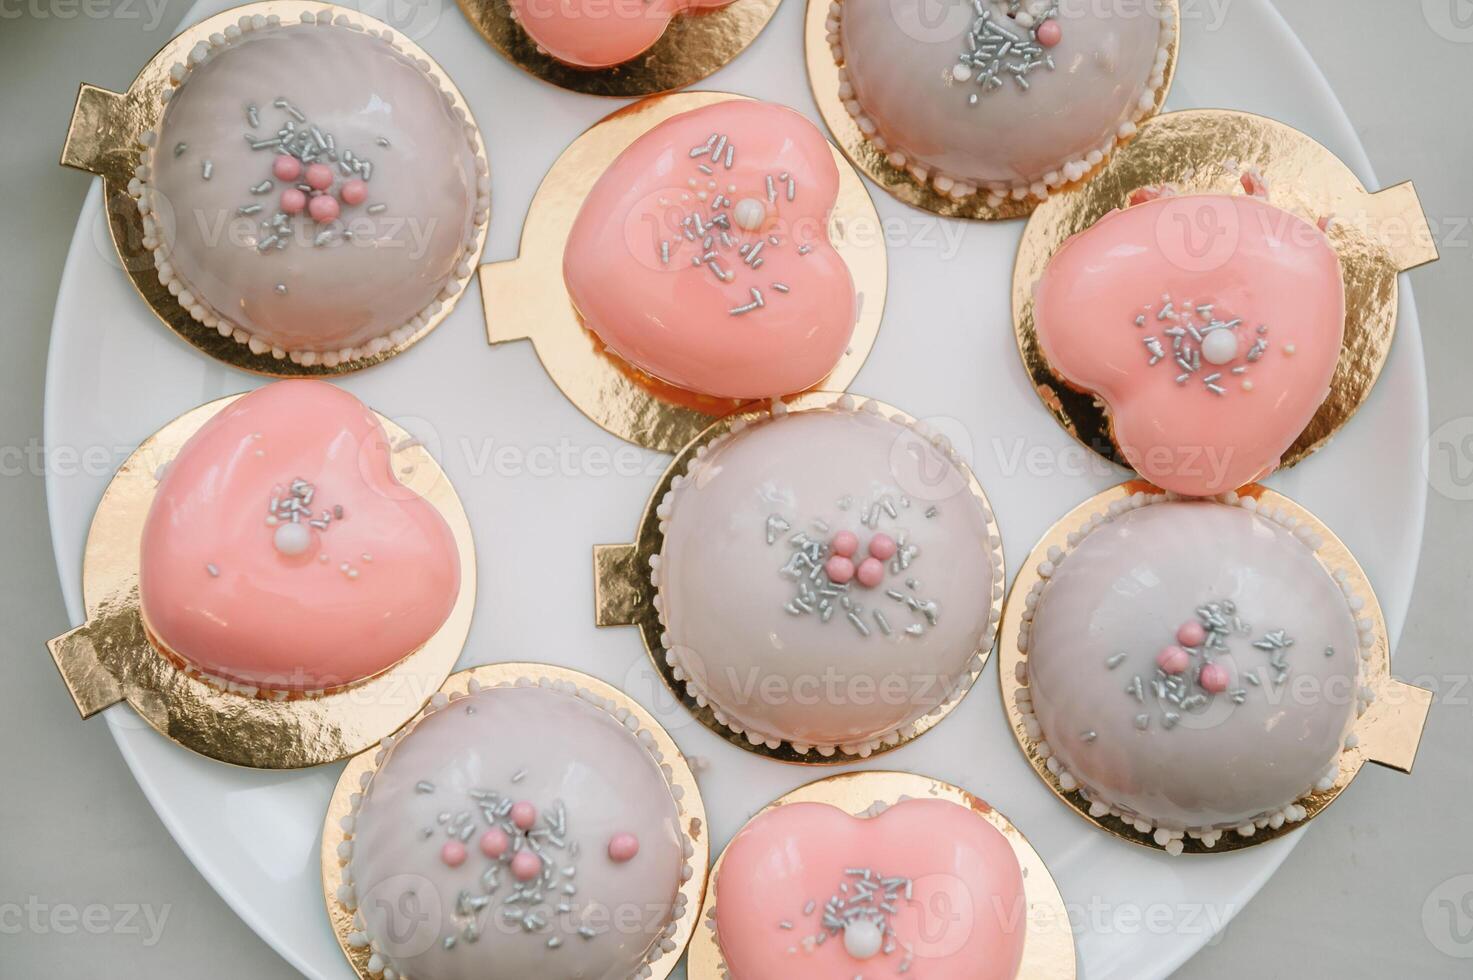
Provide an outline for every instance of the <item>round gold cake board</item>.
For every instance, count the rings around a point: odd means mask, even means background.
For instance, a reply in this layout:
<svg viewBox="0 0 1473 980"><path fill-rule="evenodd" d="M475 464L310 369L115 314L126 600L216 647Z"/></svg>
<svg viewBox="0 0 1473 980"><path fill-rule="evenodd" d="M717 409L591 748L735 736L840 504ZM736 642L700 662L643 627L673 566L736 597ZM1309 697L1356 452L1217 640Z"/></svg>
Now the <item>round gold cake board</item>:
<svg viewBox="0 0 1473 980"><path fill-rule="evenodd" d="M1291 517L1323 539L1314 556L1330 576L1343 572L1349 591L1365 600L1356 618L1371 620L1374 645L1360 652L1360 683L1374 692L1374 700L1352 726L1356 744L1341 753L1339 776L1330 790L1314 792L1294 802L1307 810L1305 821L1260 829L1248 838L1229 828L1211 849L1190 835L1183 838L1184 853L1222 853L1260 845L1293 832L1320 813L1341 794L1368 761L1406 773L1411 772L1433 693L1394 679L1390 674L1388 633L1382 612L1368 577L1344 544L1310 511L1286 497L1254 483L1223 499L1252 498L1260 513ZM1166 849L1152 838L1116 816L1091 817L1090 803L1079 790L1065 791L1030 735L1017 702L1017 692L1026 686L1026 655L1020 652L1018 644L1026 598L1041 580L1039 568L1053 548L1070 551L1069 535L1137 494L1160 496L1162 491L1143 480L1134 480L1109 489L1080 504L1056 523L1034 547L1011 587L1000 631L999 682L1003 703L1014 736L1035 773L1059 799L1090 823L1118 838L1156 850Z"/></svg>
<svg viewBox="0 0 1473 980"><path fill-rule="evenodd" d="M1022 200L1010 199L995 205L989 204L985 189L959 201L936 191L930 184L921 182L906 170L891 165L886 158L862 132L840 98L840 69L830 39L830 7L845 0L807 0L804 35L804 48L810 88L818 108L833 137L854 165L895 199L915 208L945 217L987 221L1009 220L1028 216L1041 202L1030 194ZM1180 0L1159 0L1163 13L1163 29L1172 31L1163 83L1157 92L1154 105L1138 126L1162 110L1172 85L1180 46ZM1050 191L1050 198L1091 181L1105 164L1101 164L1072 184ZM1122 151L1122 141L1117 141L1116 156Z"/></svg>
<svg viewBox="0 0 1473 980"><path fill-rule="evenodd" d="M1023 364L1041 401L1063 428L1086 447L1130 470L1115 440L1108 411L1092 393L1077 391L1053 373L1039 346L1034 319L1033 289L1050 260L1068 238L1085 230L1113 210L1126 207L1131 193L1143 187L1166 184L1188 193L1243 193L1242 175L1254 169L1267 180L1270 203L1314 223L1332 216L1327 234L1340 259L1346 292L1345 339L1327 399L1281 460L1283 466L1292 466L1328 442L1366 400L1386 361L1396 329L1399 273L1436 260L1437 253L1414 187L1408 182L1371 194L1335 155L1303 133L1264 117L1227 110L1193 110L1165 114L1144 124L1132 143L1113 156L1089 183L1043 202L1025 227L1014 267L1012 297L1015 334Z"/></svg>
<svg viewBox="0 0 1473 980"><path fill-rule="evenodd" d="M860 817L877 802L893 806L905 799L943 799L967 808L998 830L1010 844L1024 876L1027 919L1023 955L1016 976L1025 980L1073 980L1077 971L1072 929L1062 895L1046 864L1021 832L1004 816L983 800L958 787L924 776L903 772L867 771L834 775L796 789L763 808L753 819L775 808L792 803L823 803ZM724 980L727 974L715 933L716 884L725 854L716 860L699 920L701 925L692 941L688 961L690 980Z"/></svg>
<svg viewBox="0 0 1473 980"><path fill-rule="evenodd" d="M931 713L912 723L907 730L864 755L852 755L837 749L827 756L814 749L799 753L788 741L775 748L756 743L721 723L710 706L701 706L676 676L667 660L661 638L664 630L654 603L656 591L651 581L650 559L663 550L664 538L657 510L676 477L684 474L701 449L729 432L736 419L752 422L768 418L770 407L761 405L749 407L710 424L675 456L651 494L640 521L635 543L594 546L595 624L600 627L638 626L649 659L671 694L711 732L746 751L774 760L804 765L843 765L889 752L917 739L943 721L972 689L984 668L995 643L996 626L1001 617L1006 570L997 519L982 487L966 463L955 461L968 480L968 488L985 513L993 552L992 593L977 599L990 607L989 634L975 653L977 661L957 690ZM913 425L915 420L899 410L876 400L832 392L809 392L786 403L787 412L823 409L842 404L874 405L881 415L902 424Z"/></svg>
<svg viewBox="0 0 1473 980"><path fill-rule="evenodd" d="M570 683L602 698L638 721L640 729L650 734L667 780L679 795L675 797L683 832L694 848L688 863L691 873L681 882L680 893L685 899L685 913L678 921L671 947L650 963L650 980L664 980L671 974L691 940L706 891L711 858L705 807L693 770L670 735L643 706L619 690L595 678L567 668L531 663L503 663L460 670L445 680L438 693L453 701L466 695L473 680L483 689L510 686L527 681L542 684ZM360 980L379 980L367 970L371 949L352 945L349 938L355 931L354 914L337 896L346 862L340 855L339 846L353 837L347 830L357 797L378 765L379 746L369 747L350 759L339 778L329 802L321 837L320 858L323 892L329 921L341 950ZM422 711L410 724L424 716Z"/></svg>
<svg viewBox="0 0 1473 980"><path fill-rule="evenodd" d="M388 437L394 473L408 489L434 506L448 524L456 540L461 571L460 592L447 620L423 646L389 669L361 683L319 694L280 694L208 678L186 668L151 645L140 612L138 586L140 539L157 487L156 474L205 423L240 396L236 394L189 411L147 439L123 464L102 497L90 529L85 549L83 591L88 621L47 644L81 717L86 718L125 700L149 726L175 743L209 758L249 768L292 769L334 762L372 745L411 718L451 672L468 634L476 596L475 552L468 519L451 483L430 454L392 421L379 416Z"/></svg>
<svg viewBox="0 0 1473 980"><path fill-rule="evenodd" d="M685 88L720 70L753 43L775 13L781 0L736 0L723 8L676 13L657 43L628 62L606 68L582 69L557 60L541 49L515 19L508 0L456 0L467 19L509 62L543 81L577 93L600 96L636 98Z"/></svg>
<svg viewBox="0 0 1473 980"><path fill-rule="evenodd" d="M176 36L147 63L124 94L83 83L80 87L59 163L102 177L104 206L119 263L154 314L179 337L213 359L245 371L271 377L330 376L352 373L387 360L419 342L447 318L473 278L485 243L489 220L475 228L475 253L463 258L469 273L452 280L457 290L413 335L375 355L366 355L330 366L319 363L307 367L266 351L257 355L247 346L195 320L159 280L153 252L144 245L144 230L137 202L128 188L142 159L142 138L156 129L164 112L163 94L176 87L170 70L188 61L191 49L236 24L242 16L278 17L282 24L296 24L303 14L331 13L370 32L391 32L390 26L347 7L300 0L270 0L236 7L197 23ZM393 46L421 62L456 114L464 113L478 161L487 161L484 143L466 102L450 78L424 50L406 38L393 33Z"/></svg>
<svg viewBox="0 0 1473 980"><path fill-rule="evenodd" d="M532 200L517 259L483 265L481 283L489 343L494 345L517 340L531 340L544 366L567 398L588 418L612 434L644 448L674 453L714 421L742 406L743 402L696 394L659 381L607 351L581 321L568 296L562 273L563 247L585 197L617 155L654 126L675 115L717 103L746 97L718 92L688 92L645 99L605 118L577 139L554 163ZM887 258L878 215L861 179L831 146L839 173L839 194L829 218L828 236L852 274L859 300L859 315L848 349L832 371L816 388L841 391L853 381L874 345L886 303Z"/></svg>

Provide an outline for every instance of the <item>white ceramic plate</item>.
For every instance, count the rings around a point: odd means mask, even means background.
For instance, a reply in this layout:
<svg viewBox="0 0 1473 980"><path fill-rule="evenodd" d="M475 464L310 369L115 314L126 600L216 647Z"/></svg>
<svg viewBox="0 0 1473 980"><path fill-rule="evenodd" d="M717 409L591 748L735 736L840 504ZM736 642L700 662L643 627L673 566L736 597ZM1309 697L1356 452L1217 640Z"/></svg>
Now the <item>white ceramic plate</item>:
<svg viewBox="0 0 1473 980"><path fill-rule="evenodd" d="M526 344L488 349L477 296L470 296L431 337L398 359L345 380L346 388L421 436L438 455L467 504L477 538L481 579L477 616L461 666L501 660L540 660L575 667L620 685L658 713L685 751L711 760L702 784L717 846L767 801L830 770L791 768L741 752L692 722L649 669L636 630L593 628L590 547L630 539L647 494L667 458L627 447L595 427L562 398ZM890 243L890 302L879 343L853 388L934 421L970 454L998 514L1012 573L1044 529L1076 503L1124 477L1078 449L1038 406L1014 350L1007 294L1020 223L989 226L936 220L877 194ZM875 764L935 775L985 796L1024 830L1050 865L1075 916L1082 973L1091 978L1160 978L1188 958L1255 894L1299 838L1224 856L1174 860L1094 832L1037 781L1009 735L990 666L977 691L937 730ZM73 622L82 620L80 559L90 518L114 467L148 434L186 409L261 382L201 357L156 321L116 265L95 185L85 202L61 284L52 335L45 408L50 516L60 579ZM123 756L179 845L232 907L283 956L311 977L352 980L324 917L317 864L318 830L339 767L289 773L253 772L213 763L165 741L122 705L105 714ZM1427 408L1421 344L1411 293L1403 280L1400 326L1391 358L1372 398L1331 447L1270 483L1319 513L1356 552L1377 587L1394 638L1404 622L1422 535L1425 490L1418 472ZM450 0L428 0L399 23L452 74L483 128L493 164L493 215L487 260L514 256L527 203L542 175L567 143L616 104L544 86L504 61L468 26ZM1331 147L1373 188L1378 185L1346 116L1305 50L1266 0L1220 4L1183 0L1185 38L1170 108L1225 107L1261 112L1300 128ZM817 120L802 67L802 0L788 0L755 46L704 86L794 104ZM207 0L190 12L190 22L228 7L227 0Z"/></svg>

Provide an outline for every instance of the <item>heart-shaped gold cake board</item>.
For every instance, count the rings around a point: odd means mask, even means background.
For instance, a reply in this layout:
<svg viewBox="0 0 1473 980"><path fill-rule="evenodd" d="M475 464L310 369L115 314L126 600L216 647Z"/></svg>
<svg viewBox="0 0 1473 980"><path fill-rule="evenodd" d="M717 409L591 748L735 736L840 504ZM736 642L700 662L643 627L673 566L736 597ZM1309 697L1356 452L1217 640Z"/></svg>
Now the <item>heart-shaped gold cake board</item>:
<svg viewBox="0 0 1473 980"><path fill-rule="evenodd" d="M668 945L649 964L649 980L664 980L673 972L696 930L697 914L705 897L710 866L710 848L706 810L693 770L672 737L642 705L621 691L596 678L570 669L544 664L511 662L475 667L457 672L444 681L435 697L438 702L449 705L474 689L505 687L529 682L540 685L571 685L606 702L615 711L637 723L637 731L649 734L653 757L658 760L679 810L680 828L693 850L687 861L689 872L678 889L686 905ZM367 747L349 760L339 777L328 806L321 837L320 861L324 899L330 924L342 952L360 980L381 980L382 972L374 973L368 968L373 952L367 943L355 940L360 928L342 890L347 862L345 853L352 840L352 821L360 795L376 770L382 755L381 745ZM405 734L430 709L425 709L405 726Z"/></svg>
<svg viewBox="0 0 1473 980"><path fill-rule="evenodd" d="M868 771L833 775L796 789L763 808L753 819L775 808L792 803L823 803L855 816L869 812L877 802L891 806L907 799L943 799L966 808L998 830L1010 845L1023 873L1027 911L1023 955L1016 976L1025 980L1072 980L1077 974L1073 935L1063 898L1046 864L1022 833L1010 820L976 795L942 781L910 773L886 771ZM700 925L690 946L688 965L690 980L724 980L727 974L714 927L716 892L724 854L715 863L699 919Z"/></svg>
<svg viewBox="0 0 1473 980"><path fill-rule="evenodd" d="M831 9L837 0L807 0L804 34L805 57L810 88L820 113L832 136L853 164L892 197L913 207L945 217L987 221L1000 221L1027 217L1042 203L1031 195L992 204L985 189L959 201L941 193L906 170L890 164L885 155L864 134L840 97L840 71L843 66L837 62L830 38ZM1163 31L1171 31L1165 42L1169 53L1161 86L1157 89L1154 104L1139 125L1161 111L1171 89L1180 47L1180 0L1161 0ZM1072 184L1050 191L1050 197L1090 182L1103 166L1104 162ZM1116 155L1124 148L1117 143Z"/></svg>
<svg viewBox="0 0 1473 980"><path fill-rule="evenodd" d="M600 627L637 626L650 660L671 694L711 732L746 751L783 762L805 765L841 765L860 761L861 757L837 750L826 756L816 749L799 752L787 741L775 748L754 742L720 722L710 706L701 706L677 677L665 654L662 636L664 629L654 603L656 591L650 576L650 559L662 551L664 540L658 508L675 481L706 446L729 432L736 421L753 422L769 417L769 407L754 405L712 423L679 451L653 490L644 510L634 543L594 546L595 624ZM989 626L989 634L976 652L975 664L954 692L936 709L863 757L872 758L909 744L942 722L972 690L993 650L996 630ZM990 607L989 623L1000 622L1006 572L996 519L983 489L968 466L958 463L968 479L968 489L986 513L990 538L996 539L992 594L977 599ZM829 408L837 404L873 404L883 416L905 425L915 425L915 420L897 409L871 399L829 392L810 392L785 403L789 412Z"/></svg>
<svg viewBox="0 0 1473 980"><path fill-rule="evenodd" d="M142 140L157 129L165 109L165 94L175 88L175 67L189 63L191 50L236 27L242 17L277 18L283 24L297 24L303 15L329 15L366 30L392 33L390 26L347 7L303 0L270 0L236 7L184 29L147 63L124 94L83 83L79 89L59 163L103 178L104 206L118 261L145 302L169 329L193 347L216 360L245 371L271 377L330 376L352 373L389 359L423 339L448 317L474 277L485 242L489 220L476 226L474 254L464 261L466 273L450 281L456 292L411 335L376 354L367 354L329 366L319 361L309 366L261 352L195 320L160 280L153 250L145 244L144 224L131 184L136 181L144 150ZM478 163L485 166L486 148L463 96L429 54L410 40L394 34L393 47L418 61L456 113L464 116Z"/></svg>
<svg viewBox="0 0 1473 980"><path fill-rule="evenodd" d="M1338 777L1330 789L1314 792L1294 802L1307 811L1303 821L1259 828L1249 837L1227 829L1211 848L1189 834L1181 840L1184 853L1219 853L1257 846L1295 831L1326 809L1349 785L1367 761L1410 774L1432 700L1432 692L1394 679L1390 671L1389 639L1383 613L1366 574L1345 545L1312 512L1277 492L1252 484L1225 498L1235 503L1241 499L1256 501L1256 512L1294 527L1310 529L1321 541L1314 558L1347 592L1365 601L1355 617L1369 621L1370 645L1359 650L1359 684L1374 696L1353 724L1353 737L1341 753ZM1097 519L1142 494L1149 498L1163 492L1143 480L1134 480L1104 491L1071 510L1042 537L1021 567L1010 590L1000 631L999 680L1002 698L1014 737L1037 775L1059 799L1097 828L1121 839L1159 851L1166 847L1116 815L1092 816L1091 803L1079 789L1065 790L1029 731L1032 720L1019 705L1019 690L1026 692L1026 656L1019 645L1027 599L1043 582L1040 570L1054 548L1066 554L1072 547L1069 538Z"/></svg>
<svg viewBox="0 0 1473 980"><path fill-rule="evenodd" d="M1165 184L1187 193L1243 193L1243 176L1257 173L1267 182L1269 203L1313 223L1330 218L1327 234L1340 259L1346 294L1345 340L1326 400L1284 456L1281 466L1292 466L1325 445L1363 405L1383 368L1395 334L1398 306L1398 274L1436 260L1438 255L1414 186L1406 182L1372 194L1332 152L1301 132L1265 117L1227 110L1194 110L1164 114L1143 125L1133 142L1115 155L1089 183L1043 201L1023 231L1013 273L1012 302L1016 341L1025 368L1042 403L1061 426L1087 448L1128 469L1132 468L1115 440L1109 413L1092 393L1075 390L1053 372L1040 349L1034 319L1033 289L1050 260L1070 237L1089 228L1108 213L1126 206L1134 190Z"/></svg>
<svg viewBox="0 0 1473 980"><path fill-rule="evenodd" d="M447 621L423 646L381 674L343 689L319 694L289 696L206 678L152 646L141 617L138 587L140 544L144 524L156 492L158 470L176 457L184 443L239 395L216 400L182 415L149 438L125 461L101 498L89 532L84 559L83 591L88 621L47 644L82 718L126 701L149 726L175 743L212 759L254 769L293 769L332 762L361 751L406 723L442 684L456 663L469 630L476 594L475 554L469 522L452 485L429 452L390 420L379 417L388 437L394 473L408 489L431 504L449 524L457 544L461 574L460 591Z"/></svg>
<svg viewBox="0 0 1473 980"><path fill-rule="evenodd" d="M676 13L655 45L628 62L606 68L582 69L559 61L540 48L516 20L508 0L456 0L467 19L507 60L538 79L577 93L610 97L642 97L689 87L722 68L752 44L774 15L781 0L738 0L717 9Z"/></svg>
<svg viewBox="0 0 1473 980"><path fill-rule="evenodd" d="M608 432L639 446L664 452L676 452L715 420L741 407L744 402L696 394L657 380L606 350L595 335L584 327L569 298L561 269L566 239L585 197L615 158L648 130L672 116L742 96L716 92L692 92L649 98L611 115L580 136L554 163L531 202L517 259L483 265L480 273L489 343L531 340L543 365L567 398L586 416ZM887 261L879 217L861 179L834 149L840 189L829 223L829 238L851 272L859 298L859 316L847 351L819 388L842 391L853 381L874 345L886 301Z"/></svg>

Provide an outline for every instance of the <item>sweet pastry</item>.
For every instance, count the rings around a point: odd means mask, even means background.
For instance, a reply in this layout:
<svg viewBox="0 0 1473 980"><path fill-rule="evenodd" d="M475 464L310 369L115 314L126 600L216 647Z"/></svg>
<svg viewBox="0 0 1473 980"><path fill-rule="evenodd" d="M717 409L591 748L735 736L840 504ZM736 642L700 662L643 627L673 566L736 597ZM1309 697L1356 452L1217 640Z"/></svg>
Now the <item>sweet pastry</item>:
<svg viewBox="0 0 1473 980"><path fill-rule="evenodd" d="M645 372L680 388L719 397L749 400L796 393L822 381L845 353L857 316L855 288L847 266L827 239L828 216L837 199L839 174L829 144L812 124L790 108L748 100L729 100L670 117L631 144L598 180L579 211L564 251L564 276L572 302L588 328L617 355Z"/></svg>
<svg viewBox="0 0 1473 980"><path fill-rule="evenodd" d="M1343 747L1354 744L1352 725L1373 695L1361 680L1361 663L1374 644L1373 625L1342 575L1331 575L1315 556L1323 541L1311 528L1250 498L1186 501L1137 493L1095 516L1039 566L1040 581L1026 597L1019 647L1026 655L1026 683L1017 696L1029 733L1065 791L1081 790L1098 818L1112 813L1177 854L1186 834L1211 847L1225 831L1246 836L1305 818L1304 795L1334 786Z"/></svg>
<svg viewBox="0 0 1473 980"><path fill-rule="evenodd" d="M735 424L693 460L657 508L665 541L652 566L667 662L690 695L753 745L865 756L881 746L893 745L920 720L963 696L993 641L1003 573L1000 543L991 513L972 485L970 473L945 441L901 416L892 418L870 401L860 408L846 395L827 407L788 412L776 405L772 416L748 425Z"/></svg>
<svg viewBox="0 0 1473 980"><path fill-rule="evenodd" d="M284 24L276 16L248 16L191 50L187 62L174 66L159 127L144 136L145 158L131 187L143 212L145 244L153 253L160 280L195 320L262 353L304 364L332 366L406 341L456 293L475 265L489 204L489 175L473 122L440 85L427 63L400 48L390 33L326 11L302 14L302 23Z"/></svg>
<svg viewBox="0 0 1473 980"><path fill-rule="evenodd" d="M688 860L695 851L682 830L679 804L649 733L600 697L566 682L483 687L473 680L469 694L449 700L438 694L429 711L405 733L390 739L346 826L352 837L339 851L349 862L337 897L356 912L351 945L373 950L368 972L393 980L521 980L533 977L625 978L648 975L647 963L665 953L678 919L688 912L679 887L694 872Z"/></svg>
<svg viewBox="0 0 1473 980"><path fill-rule="evenodd" d="M447 619L460 591L460 564L454 535L440 512L398 481L391 467L389 442L377 417L349 393L323 382L301 380L273 383L235 400L208 421L164 468L141 537L139 590L144 622L156 647L206 676L273 691L312 692L342 687L379 674L422 646Z"/></svg>
<svg viewBox="0 0 1473 980"><path fill-rule="evenodd" d="M660 39L674 17L682 14L707 12L728 5L733 0L511 0L512 14L542 52L575 68L594 69L620 65L641 55Z"/></svg>
<svg viewBox="0 0 1473 980"><path fill-rule="evenodd" d="M840 71L840 96L861 131L891 164L957 201L982 192L993 207L1009 199L1042 198L1096 168L1154 107L1162 87L1177 27L1173 7L1161 0L1121 7L1054 0L981 0L949 3L939 12L922 0L835 0L827 24L829 42Z"/></svg>
<svg viewBox="0 0 1473 980"><path fill-rule="evenodd" d="M1107 406L1114 439L1126 460L1143 476L1164 489L1188 495L1210 495L1236 489L1271 472L1328 395L1344 337L1345 295L1338 254L1318 227L1253 195L1157 195L1152 191L1141 202L1109 214L1065 243L1050 260L1034 290L1037 339L1051 369L1072 387L1096 394Z"/></svg>
<svg viewBox="0 0 1473 980"><path fill-rule="evenodd" d="M965 807L942 799L910 799L857 818L823 803L789 803L761 813L728 845L715 881L715 922L719 948L730 980L766 980L798 976L809 980L852 980L856 977L924 977L933 980L1012 980L1019 971L1027 925L1027 906L1021 869L1009 843L995 827Z"/></svg>

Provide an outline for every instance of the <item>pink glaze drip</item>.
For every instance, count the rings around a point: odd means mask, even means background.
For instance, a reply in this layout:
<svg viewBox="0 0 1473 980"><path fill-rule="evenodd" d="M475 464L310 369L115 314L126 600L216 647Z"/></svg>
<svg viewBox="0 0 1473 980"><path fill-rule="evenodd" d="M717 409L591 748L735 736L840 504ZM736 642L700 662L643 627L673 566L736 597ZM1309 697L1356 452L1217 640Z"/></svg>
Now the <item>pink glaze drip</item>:
<svg viewBox="0 0 1473 980"><path fill-rule="evenodd" d="M539 47L558 60L579 68L603 68L626 62L648 49L663 35L671 19L681 12L714 10L729 4L733 0L512 0L511 6L517 20Z"/></svg>

